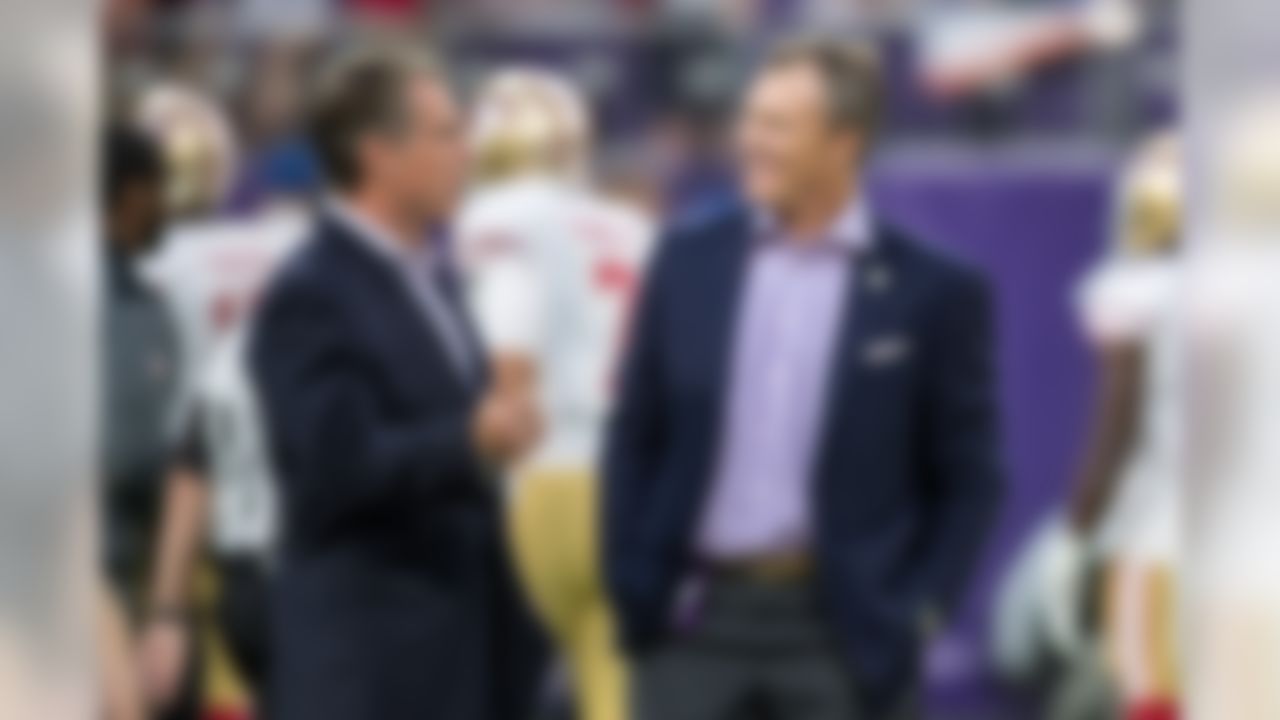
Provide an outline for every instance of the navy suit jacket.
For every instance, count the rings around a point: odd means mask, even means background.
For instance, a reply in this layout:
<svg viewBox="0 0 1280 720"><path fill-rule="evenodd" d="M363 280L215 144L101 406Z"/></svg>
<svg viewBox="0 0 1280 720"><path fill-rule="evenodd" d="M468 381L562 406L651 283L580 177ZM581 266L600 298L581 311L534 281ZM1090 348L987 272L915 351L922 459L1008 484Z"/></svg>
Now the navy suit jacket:
<svg viewBox="0 0 1280 720"><path fill-rule="evenodd" d="M393 268L334 219L321 219L313 239L286 263L268 290L255 323L248 362L261 400L282 500L283 530L275 587L271 716L280 720L506 719L523 717L539 650L504 563L495 484L473 451L468 428L471 411L482 388L479 379L467 381L451 366L446 350Z"/></svg>
<svg viewBox="0 0 1280 720"><path fill-rule="evenodd" d="M917 680L923 611L944 612L959 598L993 519L1001 489L991 310L986 285L977 274L886 227L877 227L871 247L852 258L857 275L841 323L819 454L812 476L818 581L827 616L859 687L871 698L895 696ZM735 204L668 232L652 265L640 305L607 446L605 502L606 574L628 648L640 654L667 637L676 587L692 569L691 543L714 471L737 311L752 242L750 212ZM882 351L886 342L898 346L890 358Z"/></svg>

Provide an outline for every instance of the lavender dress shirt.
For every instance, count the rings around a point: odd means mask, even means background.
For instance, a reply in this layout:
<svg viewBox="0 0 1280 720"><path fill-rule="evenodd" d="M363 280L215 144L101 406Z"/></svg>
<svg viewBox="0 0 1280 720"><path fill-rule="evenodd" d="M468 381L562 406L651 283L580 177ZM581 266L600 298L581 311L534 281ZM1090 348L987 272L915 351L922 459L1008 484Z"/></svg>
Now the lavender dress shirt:
<svg viewBox="0 0 1280 720"><path fill-rule="evenodd" d="M757 245L749 259L736 328L720 447L711 489L696 537L695 552L702 560L727 561L808 550L812 538L811 476L820 441L830 378L846 298L852 290L854 253L871 241L870 217L864 200L853 198L822 238L806 243L793 242L778 233L775 224L763 220L757 224Z"/></svg>

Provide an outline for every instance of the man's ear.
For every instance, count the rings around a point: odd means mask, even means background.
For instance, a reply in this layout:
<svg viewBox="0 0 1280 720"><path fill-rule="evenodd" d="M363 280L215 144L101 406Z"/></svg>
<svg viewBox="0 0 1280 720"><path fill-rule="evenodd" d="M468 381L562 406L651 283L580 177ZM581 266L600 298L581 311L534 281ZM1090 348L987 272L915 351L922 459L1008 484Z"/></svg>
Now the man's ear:
<svg viewBox="0 0 1280 720"><path fill-rule="evenodd" d="M353 149L355 156L355 166L361 169L361 173L366 175L377 172L377 168L382 167L384 158L392 151L386 138L370 133L366 133L354 144Z"/></svg>

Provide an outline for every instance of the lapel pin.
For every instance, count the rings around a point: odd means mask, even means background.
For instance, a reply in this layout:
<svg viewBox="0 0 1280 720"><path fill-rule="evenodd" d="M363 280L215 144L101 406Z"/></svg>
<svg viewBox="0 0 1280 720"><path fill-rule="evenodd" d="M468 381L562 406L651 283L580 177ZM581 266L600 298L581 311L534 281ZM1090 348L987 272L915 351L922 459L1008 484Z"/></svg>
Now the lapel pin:
<svg viewBox="0 0 1280 720"><path fill-rule="evenodd" d="M892 281L891 275L888 269L882 265L877 264L869 267L866 273L866 281L868 290L874 293L884 293L891 287Z"/></svg>

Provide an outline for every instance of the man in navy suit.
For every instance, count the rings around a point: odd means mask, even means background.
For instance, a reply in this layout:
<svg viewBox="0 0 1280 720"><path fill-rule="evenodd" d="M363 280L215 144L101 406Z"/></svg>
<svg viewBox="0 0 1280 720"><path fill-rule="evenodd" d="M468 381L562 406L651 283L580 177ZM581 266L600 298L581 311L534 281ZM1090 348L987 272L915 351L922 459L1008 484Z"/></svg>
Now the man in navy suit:
<svg viewBox="0 0 1280 720"><path fill-rule="evenodd" d="M995 513L1001 488L990 302L983 279L877 220L858 173L870 147L881 99L881 78L874 54L828 40L785 45L769 58L748 91L738 126L739 171L748 204L731 206L670 230L652 266L639 309L607 450L605 503L606 571L626 645L637 661L636 720L729 720L742 717L798 720L914 718L921 657L927 637L960 597Z"/></svg>
<svg viewBox="0 0 1280 720"><path fill-rule="evenodd" d="M429 227L447 221L461 186L463 158L460 113L444 79L428 61L406 54L385 53L344 58L321 82L311 122L312 137L336 195L319 219L314 236L282 269L265 296L251 339L250 366L260 397L282 500L283 530L275 586L272 683L268 715L275 720L510 720L524 717L539 648L506 570L500 532L495 470L535 442L539 424L529 399L488 393L483 357L451 285L440 281L443 258L427 241Z"/></svg>

